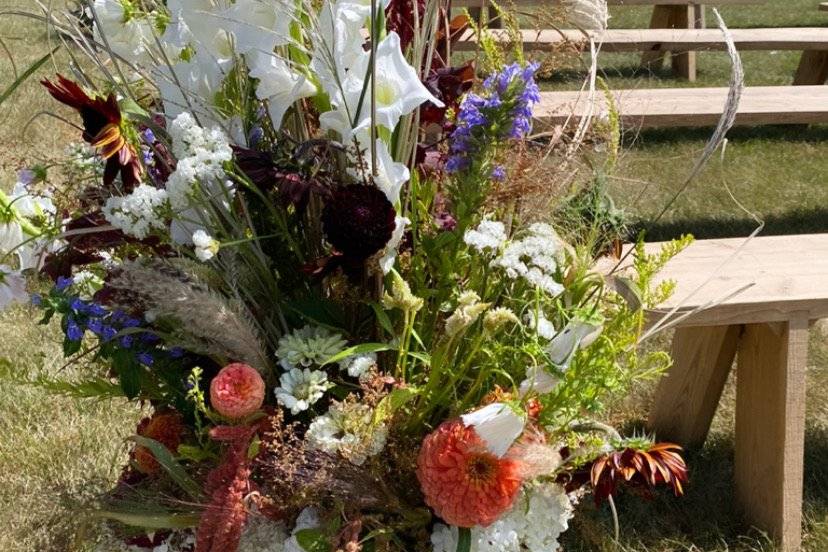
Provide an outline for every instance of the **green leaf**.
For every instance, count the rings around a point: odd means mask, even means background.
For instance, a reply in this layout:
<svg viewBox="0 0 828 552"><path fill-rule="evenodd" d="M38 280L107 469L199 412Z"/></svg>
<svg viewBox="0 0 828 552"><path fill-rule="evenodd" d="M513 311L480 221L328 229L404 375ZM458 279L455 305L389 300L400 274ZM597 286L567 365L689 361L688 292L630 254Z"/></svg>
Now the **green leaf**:
<svg viewBox="0 0 828 552"><path fill-rule="evenodd" d="M162 444L155 440L141 436L136 435L129 438L139 445L148 448L156 460L179 486L193 498L199 498L203 496L202 490L198 483L189 476L186 471L167 448Z"/></svg>
<svg viewBox="0 0 828 552"><path fill-rule="evenodd" d="M391 417L397 411L419 394L419 389L415 387L396 388L381 400L374 411L373 419L373 423L378 424Z"/></svg>
<svg viewBox="0 0 828 552"><path fill-rule="evenodd" d="M642 294L640 289L636 282L629 278L620 276L616 276L611 279L611 287L625 300L629 307L634 312L639 311L642 307L643 302L642 298Z"/></svg>
<svg viewBox="0 0 828 552"><path fill-rule="evenodd" d="M458 530L458 539L457 552L470 552L471 544L471 532L470 528L460 527Z"/></svg>
<svg viewBox="0 0 828 552"><path fill-rule="evenodd" d="M185 445L179 445L178 450L177 450L179 458L196 462L201 462L208 459L216 459L217 457L215 453L211 451L197 446Z"/></svg>
<svg viewBox="0 0 828 552"><path fill-rule="evenodd" d="M327 359L322 365L323 366L337 362L354 355L355 355L392 350L396 350L396 348L384 343L366 343L350 347Z"/></svg>
<svg viewBox="0 0 828 552"><path fill-rule="evenodd" d="M107 509L109 510L97 510L92 513L98 517L115 520L127 525L151 529L184 529L194 527L198 525L200 519L200 515L196 513L189 514L181 513L157 512L136 512L120 510Z"/></svg>
<svg viewBox="0 0 828 552"><path fill-rule="evenodd" d="M29 78L50 59L53 54L61 47L57 45L52 51L37 60L24 71L0 96L0 106L6 100Z"/></svg>
<svg viewBox="0 0 828 552"><path fill-rule="evenodd" d="M374 302L370 304L381 327L387 332L391 335L395 335L393 325L387 313L380 304Z"/></svg>
<svg viewBox="0 0 828 552"><path fill-rule="evenodd" d="M67 337L65 337L63 343L63 349L64 357L69 357L77 353L81 348L82 342L79 340L71 340Z"/></svg>
<svg viewBox="0 0 828 552"><path fill-rule="evenodd" d="M331 547L327 538L323 532L318 529L309 528L300 530L295 533L296 540L305 552L330 552Z"/></svg>

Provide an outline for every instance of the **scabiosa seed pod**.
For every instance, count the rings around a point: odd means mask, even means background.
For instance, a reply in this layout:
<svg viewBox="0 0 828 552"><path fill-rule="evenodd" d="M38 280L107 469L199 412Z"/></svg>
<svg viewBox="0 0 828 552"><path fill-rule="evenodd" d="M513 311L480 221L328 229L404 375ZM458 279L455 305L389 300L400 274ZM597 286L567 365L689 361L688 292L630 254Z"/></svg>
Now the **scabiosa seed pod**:
<svg viewBox="0 0 828 552"><path fill-rule="evenodd" d="M382 191L375 187L364 185L352 185L336 189L326 203L321 217L325 234L328 241L337 251L351 260L362 261L382 250L391 239L395 226L395 209Z"/></svg>
<svg viewBox="0 0 828 552"><path fill-rule="evenodd" d="M179 414L175 412L156 412L151 418L145 419L140 423L137 432L140 436L155 440L167 448L170 452L175 453L180 445L184 427L182 420ZM151 451L144 446L136 446L134 453L134 458L137 469L141 472L150 475L158 474L161 468Z"/></svg>
<svg viewBox="0 0 828 552"><path fill-rule="evenodd" d="M213 408L222 415L235 420L243 418L259 410L263 404L265 392L265 384L259 372L247 364L240 363L234 363L223 367L210 383L210 399Z"/></svg>

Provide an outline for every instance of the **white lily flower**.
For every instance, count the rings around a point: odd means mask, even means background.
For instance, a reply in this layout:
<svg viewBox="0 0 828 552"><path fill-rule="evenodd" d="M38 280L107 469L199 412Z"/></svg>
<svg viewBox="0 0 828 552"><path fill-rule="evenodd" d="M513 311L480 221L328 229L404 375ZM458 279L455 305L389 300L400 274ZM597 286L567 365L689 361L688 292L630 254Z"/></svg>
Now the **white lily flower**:
<svg viewBox="0 0 828 552"><path fill-rule="evenodd" d="M441 108L444 104L430 93L419 79L415 70L406 60L401 49L399 37L396 32L390 32L377 46L376 72L377 80L376 86L377 124L391 130L395 128L401 117L413 111L423 103L429 101ZM346 103L352 114L356 114L370 63L370 52L362 52L355 65L350 69L343 85ZM367 93L363 99L364 104L359 111L359 119L354 127L357 129L371 125L371 112L367 109L368 99Z"/></svg>
<svg viewBox="0 0 828 552"><path fill-rule="evenodd" d="M250 76L259 80L256 92L257 98L268 100L271 118L274 128L280 128L284 114L299 99L313 96L316 92L316 87L303 75L291 69L287 61L276 55L259 52L255 52L247 55L247 60L250 67Z"/></svg>
<svg viewBox="0 0 828 552"><path fill-rule="evenodd" d="M214 102L215 95L228 72L232 67L231 62L225 61L218 61L198 51L191 61L180 62L172 66L172 72L168 66L158 67L155 72L155 82L157 83L164 106L165 116L171 121L184 112L196 112L204 125L217 122L210 110Z"/></svg>
<svg viewBox="0 0 828 552"><path fill-rule="evenodd" d="M0 252L5 253L10 253L16 250L24 241L23 230L16 218L12 218L6 222L0 223Z"/></svg>
<svg viewBox="0 0 828 552"><path fill-rule="evenodd" d="M0 265L0 310L4 309L15 302L24 303L29 300L29 295L26 289L26 281L19 271L15 271L6 265Z"/></svg>
<svg viewBox="0 0 828 552"><path fill-rule="evenodd" d="M362 46L365 41L362 31L365 19L341 1L335 3L328 0L321 7L318 16L315 36L313 38L314 46L310 68L318 78L323 88L332 99L340 93L339 83L344 80L348 71L364 53Z"/></svg>
<svg viewBox="0 0 828 552"><path fill-rule="evenodd" d="M567 324L549 343L546 348L547 353L554 364L566 369L570 364L575 352L580 348L587 347L595 341L602 331L602 326L581 320L575 319Z"/></svg>
<svg viewBox="0 0 828 552"><path fill-rule="evenodd" d="M474 428L476 433L486 444L487 450L501 459L508 451L516 439L523 433L525 426L525 419L517 414L511 407L503 403L492 403L461 417L465 426Z"/></svg>
<svg viewBox="0 0 828 552"><path fill-rule="evenodd" d="M378 174L373 179L376 186L385 193L389 201L396 207L399 203L401 190L403 186L410 178L410 172L408 168L405 164L394 161L387 147L379 137L376 141L377 161ZM370 167L371 159L371 150L368 148L367 162Z"/></svg>
<svg viewBox="0 0 828 552"><path fill-rule="evenodd" d="M37 217L56 214L56 208L50 196L36 195L31 194L24 183L18 181L15 185L11 194L10 198L13 207L22 217Z"/></svg>
<svg viewBox="0 0 828 552"><path fill-rule="evenodd" d="M290 40L290 25L294 18L294 2L286 0L270 0L266 2L261 0L238 0L224 13L226 24L234 36L237 53L248 53L252 52L271 53L276 46L287 44Z"/></svg>
<svg viewBox="0 0 828 552"><path fill-rule="evenodd" d="M383 274L388 274L393 268L397 253L397 249L401 242L407 225L411 222L408 218L397 216L395 219L395 228L389 241L385 246L385 250L379 262Z"/></svg>
<svg viewBox="0 0 828 552"><path fill-rule="evenodd" d="M172 22L173 35L168 38L174 40L177 46L193 46L198 53L205 54L217 60L226 60L232 57L234 53L233 44L235 40L231 33L227 30L229 26L225 13L232 5L226 0L168 0L168 9L172 16Z"/></svg>
<svg viewBox="0 0 828 552"><path fill-rule="evenodd" d="M560 380L542 368L533 366L527 369L527 377L520 383L519 390L519 396L524 397L531 392L535 392L541 395L549 393L554 390L556 386L560 383Z"/></svg>

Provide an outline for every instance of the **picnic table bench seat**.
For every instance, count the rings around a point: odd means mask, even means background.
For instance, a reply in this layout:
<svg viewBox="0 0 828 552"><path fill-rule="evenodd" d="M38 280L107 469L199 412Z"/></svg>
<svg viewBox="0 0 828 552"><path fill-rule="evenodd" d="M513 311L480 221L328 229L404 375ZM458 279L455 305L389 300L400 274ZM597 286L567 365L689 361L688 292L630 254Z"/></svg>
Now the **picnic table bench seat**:
<svg viewBox="0 0 828 552"><path fill-rule="evenodd" d="M727 88L665 88L661 89L633 89L612 91L612 96L624 127L692 127L717 125L729 92ZM828 86L798 86L747 87L742 96L736 120L736 125L779 124L803 124L828 123ZM540 93L541 101L535 106L534 113L538 127L576 123L592 111L592 116L600 118L608 113L607 101L603 92L598 91L591 102L588 93L581 91L546 91Z"/></svg>
<svg viewBox="0 0 828 552"><path fill-rule="evenodd" d="M654 54L668 52L675 54L699 50L726 50L726 45L722 32L718 29L609 29L605 31L590 31L546 29L542 30L522 29L520 33L523 48L527 51L550 51L565 45L574 45L586 50L589 46L589 39L600 45L603 52L645 52ZM828 27L808 27L804 28L765 28L729 29L735 45L738 51L754 50L775 51L786 50L804 52L793 83L805 85L812 84L824 84L828 76ZM460 51L475 49L477 45L473 31L468 31L454 47ZM506 30L493 29L489 32L496 41L508 42L513 39Z"/></svg>
<svg viewBox="0 0 828 552"><path fill-rule="evenodd" d="M651 324L678 308L673 317L678 322L672 346L673 365L658 385L648 424L659 440L673 441L686 446L699 446L704 442L734 360L738 356L734 472L736 497L749 522L778 539L783 552L799 551L801 540L806 372L809 326L815 320L828 317L828 234L756 237L745 245L745 238L698 240L668 262L656 277L656 281L672 280L677 285L670 299L648 314ZM646 244L647 251L660 251L662 244Z"/></svg>

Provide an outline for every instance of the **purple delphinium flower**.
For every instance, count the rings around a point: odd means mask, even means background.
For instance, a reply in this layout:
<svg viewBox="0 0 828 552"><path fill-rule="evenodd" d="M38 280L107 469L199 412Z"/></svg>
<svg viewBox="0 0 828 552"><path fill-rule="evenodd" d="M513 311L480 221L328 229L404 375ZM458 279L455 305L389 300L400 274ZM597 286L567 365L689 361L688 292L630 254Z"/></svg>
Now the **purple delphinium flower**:
<svg viewBox="0 0 828 552"><path fill-rule="evenodd" d="M154 358L150 353L146 352L142 352L137 354L136 358L140 362L146 366L152 366L154 362Z"/></svg>
<svg viewBox="0 0 828 552"><path fill-rule="evenodd" d="M87 303L78 297L73 297L70 301L69 305L72 310L79 314L84 314L87 310Z"/></svg>
<svg viewBox="0 0 828 552"><path fill-rule="evenodd" d="M42 298L39 294L35 293L34 293L30 295L30 300L32 305L37 306L41 306L42 304Z"/></svg>
<svg viewBox="0 0 828 552"><path fill-rule="evenodd" d="M184 356L184 352L183 348L179 347L174 347L169 350L169 356L174 359L178 359L183 357Z"/></svg>
<svg viewBox="0 0 828 552"><path fill-rule="evenodd" d="M506 179L506 172L503 166L497 165L491 172L491 178L496 181L501 182Z"/></svg>
<svg viewBox="0 0 828 552"><path fill-rule="evenodd" d="M62 276L58 276L55 285L55 289L59 292L63 292L74 283L73 278L67 278Z"/></svg>
<svg viewBox="0 0 828 552"><path fill-rule="evenodd" d="M533 78L540 64L532 63L524 67L515 62L484 80L482 95L468 93L460 106L456 121L456 127L451 136L450 155L444 169L450 173L464 170L470 167L475 156L487 151L490 146L502 140L523 138L531 129L532 106L540 100L539 88Z"/></svg>
<svg viewBox="0 0 828 552"><path fill-rule="evenodd" d="M96 318L92 318L88 320L86 325L88 329L97 335L101 335L103 332L103 323L100 319Z"/></svg>
<svg viewBox="0 0 828 552"><path fill-rule="evenodd" d="M107 325L102 327L101 336L104 341L110 341L117 335L118 331L111 326Z"/></svg>
<svg viewBox="0 0 828 552"><path fill-rule="evenodd" d="M72 341L80 341L83 337L84 333L84 329L79 326L75 320L69 319L67 323L66 334L67 338Z"/></svg>
<svg viewBox="0 0 828 552"><path fill-rule="evenodd" d="M125 348L131 348L133 344L134 340L133 336L131 335L125 335L120 338L120 345Z"/></svg>
<svg viewBox="0 0 828 552"><path fill-rule="evenodd" d="M23 185L27 186L33 183L36 177L36 173L32 169L25 168L18 171L17 176L17 181Z"/></svg>

